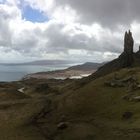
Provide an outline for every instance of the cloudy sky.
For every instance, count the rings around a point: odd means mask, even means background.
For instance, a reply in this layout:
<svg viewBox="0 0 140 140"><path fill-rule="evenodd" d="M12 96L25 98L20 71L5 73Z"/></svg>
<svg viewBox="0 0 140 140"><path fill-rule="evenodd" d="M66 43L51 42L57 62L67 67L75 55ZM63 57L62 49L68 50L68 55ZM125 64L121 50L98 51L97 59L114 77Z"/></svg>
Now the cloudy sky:
<svg viewBox="0 0 140 140"><path fill-rule="evenodd" d="M123 48L123 36L125 31L129 29L133 32L133 35L135 39L135 50L137 50L140 42L140 0L0 0L0 62L20 62L37 60L41 59L58 60L70 60L78 62L84 62L88 61L97 62L107 61L111 60L115 58L122 52Z"/></svg>

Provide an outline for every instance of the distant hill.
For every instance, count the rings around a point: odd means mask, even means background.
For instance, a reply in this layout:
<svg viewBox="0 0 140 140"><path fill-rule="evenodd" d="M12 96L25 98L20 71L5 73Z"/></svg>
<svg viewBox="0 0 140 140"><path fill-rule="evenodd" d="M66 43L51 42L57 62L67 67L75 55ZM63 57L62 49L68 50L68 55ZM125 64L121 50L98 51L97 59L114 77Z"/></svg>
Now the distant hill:
<svg viewBox="0 0 140 140"><path fill-rule="evenodd" d="M93 73L100 67L105 64L103 63L97 63L89 62L79 65L72 66L66 69L51 71L45 72L41 72L27 75L27 76L24 77L26 78L30 78L45 79L61 78L63 78L61 79L66 78L74 77L81 78L87 76Z"/></svg>
<svg viewBox="0 0 140 140"><path fill-rule="evenodd" d="M106 63L98 63L89 62L79 65L73 66L68 68L67 70L81 70L85 71L96 70L100 67L104 65Z"/></svg>
<svg viewBox="0 0 140 140"><path fill-rule="evenodd" d="M72 61L62 60L40 60L36 61L22 63L0 63L0 65L59 65L70 64L74 63Z"/></svg>

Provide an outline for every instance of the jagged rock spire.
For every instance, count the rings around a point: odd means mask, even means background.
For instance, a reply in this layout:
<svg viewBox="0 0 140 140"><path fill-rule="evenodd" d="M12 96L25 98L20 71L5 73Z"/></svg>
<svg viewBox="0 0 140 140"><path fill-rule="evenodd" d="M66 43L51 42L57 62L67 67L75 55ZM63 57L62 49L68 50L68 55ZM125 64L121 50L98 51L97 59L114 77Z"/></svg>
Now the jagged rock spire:
<svg viewBox="0 0 140 140"><path fill-rule="evenodd" d="M124 51L120 56L119 58L120 62L120 67L124 68L127 67L131 67L133 64L134 58L133 57L134 53L133 52L134 42L131 31L130 30L127 32L125 32L124 41Z"/></svg>
<svg viewBox="0 0 140 140"><path fill-rule="evenodd" d="M133 52L134 41L132 35L131 31L129 29L128 33L127 31L125 32L124 43L124 52L128 54L132 54Z"/></svg>

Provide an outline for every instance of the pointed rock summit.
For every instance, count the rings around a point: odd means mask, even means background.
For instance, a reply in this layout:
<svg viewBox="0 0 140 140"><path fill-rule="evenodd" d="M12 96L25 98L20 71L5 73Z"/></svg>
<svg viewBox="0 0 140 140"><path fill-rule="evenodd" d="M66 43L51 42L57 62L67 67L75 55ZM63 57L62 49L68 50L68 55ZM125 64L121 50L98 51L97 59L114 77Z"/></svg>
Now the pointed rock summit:
<svg viewBox="0 0 140 140"><path fill-rule="evenodd" d="M130 30L127 32L125 32L124 43L124 52L120 55L119 60L120 58L120 67L124 68L127 67L131 67L134 61L133 55L134 53L133 52L134 42L131 31Z"/></svg>
<svg viewBox="0 0 140 140"><path fill-rule="evenodd" d="M130 29L128 33L126 32L125 31L124 44L124 52L131 55L132 54L133 54L134 41L132 35L132 33L130 31Z"/></svg>

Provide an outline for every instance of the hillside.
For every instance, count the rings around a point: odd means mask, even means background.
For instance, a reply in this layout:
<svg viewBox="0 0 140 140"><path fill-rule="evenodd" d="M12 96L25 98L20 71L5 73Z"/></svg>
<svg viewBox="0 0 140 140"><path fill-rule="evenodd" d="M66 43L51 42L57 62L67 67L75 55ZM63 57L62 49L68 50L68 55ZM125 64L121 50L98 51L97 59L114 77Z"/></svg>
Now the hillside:
<svg viewBox="0 0 140 140"><path fill-rule="evenodd" d="M78 70L89 71L96 70L100 67L104 65L106 63L98 63L89 62L79 65L73 66L66 69L67 70Z"/></svg>
<svg viewBox="0 0 140 140"><path fill-rule="evenodd" d="M140 106L140 96L139 92L140 92L139 86L140 80L139 68L134 69L125 69L118 71L117 76L117 81L115 78L116 72L89 83L76 90L75 89L71 89L60 96L56 97L53 101L53 104L58 107L51 112L45 117L38 119L39 123L41 121L43 125L39 125L48 137L53 137L53 139L62 140L60 139L69 140L78 140L76 139L85 140L94 140L92 139L101 140L105 139L108 140L136 140L140 138L140 134L139 132L140 128L139 124L140 120L140 114L139 110ZM63 124L65 128L60 129L60 130L56 128L56 124ZM49 128L47 132L45 130L46 125ZM137 84L133 87L135 80ZM132 81L134 77L134 82ZM46 133L49 131L51 133Z"/></svg>
<svg viewBox="0 0 140 140"><path fill-rule="evenodd" d="M44 80L32 79L11 83L0 83L1 98L0 109L1 116L0 117L0 128L1 132L0 139L5 140L65 140L94 140L92 139L101 140L105 139L110 140L136 140L140 138L140 132L139 134L140 126L139 124L140 120L140 110L139 112L140 104L140 72L139 74L140 68L135 68L127 69L127 68L119 71L97 79L90 82L83 86L83 85L76 87L77 80ZM19 93L18 89L22 89Z"/></svg>

